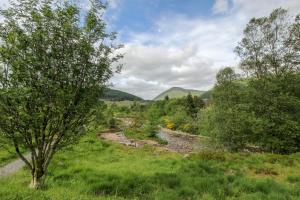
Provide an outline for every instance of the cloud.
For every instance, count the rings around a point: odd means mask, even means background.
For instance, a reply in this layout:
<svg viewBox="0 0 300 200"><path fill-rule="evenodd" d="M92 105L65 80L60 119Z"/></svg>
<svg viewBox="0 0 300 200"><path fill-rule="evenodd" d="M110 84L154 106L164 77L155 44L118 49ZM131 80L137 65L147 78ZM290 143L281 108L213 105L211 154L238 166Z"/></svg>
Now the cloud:
<svg viewBox="0 0 300 200"><path fill-rule="evenodd" d="M121 2L119 1L121 0L108 0L109 7L112 9L117 9Z"/></svg>
<svg viewBox="0 0 300 200"><path fill-rule="evenodd" d="M229 1L227 0L216 0L214 5L213 6L213 13L215 14L226 13L229 9Z"/></svg>
<svg viewBox="0 0 300 200"><path fill-rule="evenodd" d="M129 33L129 40L125 45L123 51L125 55L123 62L125 66L121 74L117 76L113 79L116 88L135 94L147 99L151 99L167 88L175 86L197 89L206 90L210 88L214 85L216 72L221 68L225 66L237 66L239 60L233 51L238 42L241 38L243 29L248 21L253 17L259 17L268 15L274 9L280 7L287 8L293 13L299 13L300 9L300 0L254 0L250 1L240 0L230 0L232 1L217 0L213 7L213 13L224 13L210 18L205 17L189 18L183 15L168 14L162 15L160 19L154 24L152 29L157 31L147 32L135 32Z"/></svg>

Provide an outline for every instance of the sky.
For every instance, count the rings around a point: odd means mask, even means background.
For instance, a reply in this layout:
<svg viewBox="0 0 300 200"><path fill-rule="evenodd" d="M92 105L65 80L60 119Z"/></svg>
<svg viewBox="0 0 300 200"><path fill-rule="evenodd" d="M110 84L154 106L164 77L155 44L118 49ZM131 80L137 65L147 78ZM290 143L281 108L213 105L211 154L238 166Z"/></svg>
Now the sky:
<svg viewBox="0 0 300 200"><path fill-rule="evenodd" d="M114 75L110 82L114 88L137 95L145 99L152 99L160 93L171 87L181 87L189 89L208 90L212 88L215 82L215 76L218 70L226 66L238 67L239 59L233 51L242 37L243 30L249 20L253 17L259 17L266 16L274 9L280 7L288 9L292 16L300 12L300 0L105 0L110 2L104 17L107 24L108 31L114 31L118 32L118 42L125 46L119 51L124 54L124 58L120 62L124 65L121 73ZM2 7L9 0L0 0L0 7ZM87 0L79 0L84 6Z"/></svg>
<svg viewBox="0 0 300 200"><path fill-rule="evenodd" d="M120 51L125 54L122 62L124 66L120 74L116 74L112 79L113 87L120 90L134 94L146 99L151 99L170 87L181 87L189 89L209 90L215 84L215 76L218 70L226 66L238 67L239 59L233 50L241 39L243 31L248 21L253 17L259 17L266 16L274 9L280 7L288 9L292 16L300 12L300 0L110 0L110 4L105 17L109 25L109 29L115 30L119 33L118 40L124 44L124 48Z"/></svg>

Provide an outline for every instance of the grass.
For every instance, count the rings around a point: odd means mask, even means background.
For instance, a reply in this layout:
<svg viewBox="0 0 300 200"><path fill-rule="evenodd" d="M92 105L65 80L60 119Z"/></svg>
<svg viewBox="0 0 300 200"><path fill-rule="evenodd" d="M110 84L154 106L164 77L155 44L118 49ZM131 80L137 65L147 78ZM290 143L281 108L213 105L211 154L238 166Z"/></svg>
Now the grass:
<svg viewBox="0 0 300 200"><path fill-rule="evenodd" d="M6 139L0 136L0 167L3 166L8 163L18 158L18 156L12 144ZM21 153L22 153L26 152L26 149L22 147L20 147L20 149Z"/></svg>
<svg viewBox="0 0 300 200"><path fill-rule="evenodd" d="M25 169L10 177L0 180L0 199L55 199L59 200L80 199L202 199L206 200L219 199L241 200L260 199L265 200L288 199L293 200L300 199L300 153L287 156L264 154L229 153L208 151L188 156L174 153L170 153L147 146L141 149L100 141L93 132L81 139L79 144L73 146L57 154L50 166L44 189L36 191L26 188L30 181L29 173Z"/></svg>
<svg viewBox="0 0 300 200"><path fill-rule="evenodd" d="M17 158L17 154L12 150L14 149L1 148L0 146L0 167L4 165L12 160Z"/></svg>
<svg viewBox="0 0 300 200"><path fill-rule="evenodd" d="M159 143L160 144L167 144L168 142L163 140L158 137L154 135L155 136L152 136L148 133L146 131L140 130L137 128L128 128L124 130L124 134L127 138L139 140L153 140Z"/></svg>
<svg viewBox="0 0 300 200"><path fill-rule="evenodd" d="M0 138L0 167L8 163L13 160L18 158L18 156L13 147L11 146L13 145L8 145L7 141L4 141L4 140ZM21 152L23 152L25 151L21 149Z"/></svg>

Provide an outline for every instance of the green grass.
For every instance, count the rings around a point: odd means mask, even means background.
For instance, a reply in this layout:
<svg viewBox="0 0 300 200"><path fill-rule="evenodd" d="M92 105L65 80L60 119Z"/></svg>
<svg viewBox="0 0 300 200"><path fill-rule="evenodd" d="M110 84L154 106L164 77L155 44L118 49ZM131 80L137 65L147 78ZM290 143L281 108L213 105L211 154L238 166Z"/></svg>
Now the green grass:
<svg viewBox="0 0 300 200"><path fill-rule="evenodd" d="M0 199L55 199L59 200L76 199L201 199L209 200L213 199L258 200L264 200L289 199L293 200L300 199L300 154L285 156L266 154L257 154L213 152L205 152L188 156L167 152L147 146L141 149L100 141L94 133L83 137L80 143L57 154L50 166L44 189L36 191L26 188L30 181L29 173L25 169L10 177L0 180Z"/></svg>
<svg viewBox="0 0 300 200"><path fill-rule="evenodd" d="M1 148L0 146L0 167L4 165L12 160L17 158L17 154L15 153L13 149L9 149L9 150L5 148Z"/></svg>
<svg viewBox="0 0 300 200"><path fill-rule="evenodd" d="M6 139L0 136L0 167L18 158L18 156L12 144ZM20 151L23 153L27 150L22 147L20 147Z"/></svg>
<svg viewBox="0 0 300 200"><path fill-rule="evenodd" d="M8 145L7 141L4 141L4 140L0 138L0 167L8 163L13 160L18 158L17 152L16 154L14 147L13 149L12 145Z"/></svg>
<svg viewBox="0 0 300 200"><path fill-rule="evenodd" d="M151 136L147 133L144 131L139 130L134 128L128 128L124 130L124 134L127 138L139 140L152 140L156 141L160 144L167 144L167 142L155 136Z"/></svg>

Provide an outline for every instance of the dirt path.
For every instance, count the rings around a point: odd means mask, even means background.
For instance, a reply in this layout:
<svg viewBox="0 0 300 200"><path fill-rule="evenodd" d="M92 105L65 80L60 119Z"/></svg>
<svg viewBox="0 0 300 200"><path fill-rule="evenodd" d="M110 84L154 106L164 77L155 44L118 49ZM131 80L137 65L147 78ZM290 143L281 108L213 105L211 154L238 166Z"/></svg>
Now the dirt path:
<svg viewBox="0 0 300 200"><path fill-rule="evenodd" d="M18 160L13 161L10 163L0 168L0 177L5 177L10 175L16 172L21 169L21 168L25 166L25 163L20 159L16 159ZM28 154L25 154L25 158L29 159L30 157L30 153L26 153Z"/></svg>
<svg viewBox="0 0 300 200"><path fill-rule="evenodd" d="M160 128L159 132L157 133L157 137L164 141L168 143L165 145L159 144L158 142L151 140L142 140L130 139L125 136L122 132L108 132L98 135L103 139L115 142L129 146L138 147L142 147L146 144L164 148L169 151L184 153L194 152L196 151L200 151L206 148L202 141L207 140L207 137L201 137L193 135L178 131L174 131L169 129L164 128ZM128 127L133 124L132 119L128 118L123 118L119 120L121 120L123 124L123 128Z"/></svg>
<svg viewBox="0 0 300 200"><path fill-rule="evenodd" d="M161 145L157 142L152 140L141 140L131 139L127 138L122 132L111 133L113 132L108 132L106 133L102 133L98 136L100 136L100 138L111 141L126 145L126 146L141 147L145 146L146 145L160 146Z"/></svg>
<svg viewBox="0 0 300 200"><path fill-rule="evenodd" d="M182 132L178 131L174 131L166 128L161 128L157 135L159 138L167 142L166 149L177 152L183 153L187 153L191 152L200 151L206 148L201 142L201 140L203 140L207 139L207 138L189 134Z"/></svg>

